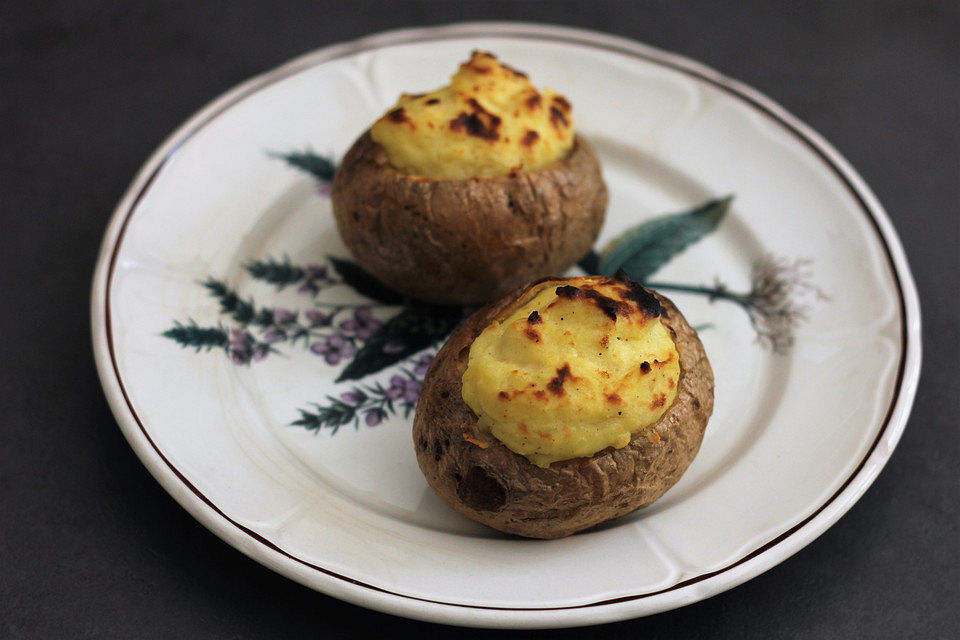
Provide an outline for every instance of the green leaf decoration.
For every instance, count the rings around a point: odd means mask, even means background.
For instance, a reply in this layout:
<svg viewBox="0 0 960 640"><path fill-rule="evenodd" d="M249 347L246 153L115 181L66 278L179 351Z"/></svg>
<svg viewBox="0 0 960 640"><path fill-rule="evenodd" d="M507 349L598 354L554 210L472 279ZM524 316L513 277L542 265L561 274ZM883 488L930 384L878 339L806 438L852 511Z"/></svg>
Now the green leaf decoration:
<svg viewBox="0 0 960 640"><path fill-rule="evenodd" d="M217 298L220 304L220 314L228 315L237 322L243 325L253 324L257 326L266 327L272 325L274 320L273 311L267 308L257 309L252 299L244 300L223 281L211 277L201 283L207 289L211 296Z"/></svg>
<svg viewBox="0 0 960 640"><path fill-rule="evenodd" d="M291 166L301 170L310 174L322 182L329 183L333 178L336 171L336 166L330 158L315 153L309 150L301 152L279 153L270 154L273 156L284 160Z"/></svg>
<svg viewBox="0 0 960 640"><path fill-rule="evenodd" d="M421 350L444 339L460 321L463 315L462 308L414 303L407 306L398 314L385 323L358 351L352 361L339 375L337 382L348 380L357 380L401 361Z"/></svg>
<svg viewBox="0 0 960 640"><path fill-rule="evenodd" d="M250 273L253 278L272 284L279 290L283 290L286 286L300 282L306 275L304 269L291 263L289 257L285 256L282 263L271 257L264 260L250 260L242 266Z"/></svg>
<svg viewBox="0 0 960 640"><path fill-rule="evenodd" d="M290 424L303 427L307 430L317 433L324 428L331 429L334 435L341 426L357 419L356 409L352 406L331 396L326 396L331 404L325 406L315 403L316 411L312 412L303 409L299 409L301 417Z"/></svg>
<svg viewBox="0 0 960 640"><path fill-rule="evenodd" d="M675 256L713 231L726 214L733 199L732 195L724 198L712 200L690 211L658 217L640 224L626 231L608 245L601 253L598 268L600 274L610 277L622 268L631 279L642 282L657 271Z"/></svg>
<svg viewBox="0 0 960 640"><path fill-rule="evenodd" d="M226 348L228 337L226 330L221 327L201 327L191 320L187 325L174 321L174 327L163 332L162 336L173 340L185 348L192 347L198 352L202 350L209 350L215 347Z"/></svg>
<svg viewBox="0 0 960 640"><path fill-rule="evenodd" d="M398 305L403 303L404 299L401 295L386 287L356 264L350 261L328 256L329 261L342 280L360 294L373 300L390 305Z"/></svg>

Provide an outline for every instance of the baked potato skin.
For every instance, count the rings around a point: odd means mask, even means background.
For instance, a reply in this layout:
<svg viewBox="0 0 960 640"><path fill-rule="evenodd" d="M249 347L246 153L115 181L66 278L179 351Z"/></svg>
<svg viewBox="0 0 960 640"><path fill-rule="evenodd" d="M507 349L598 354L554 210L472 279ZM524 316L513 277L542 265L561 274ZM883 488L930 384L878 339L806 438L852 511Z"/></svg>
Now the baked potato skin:
<svg viewBox="0 0 960 640"><path fill-rule="evenodd" d="M419 465L431 487L455 510L467 517L504 532L527 537L548 539L561 538L653 503L679 479L698 452L713 405L714 384L712 370L697 334L669 300L657 294L664 309L662 320L674 333L681 369L676 401L654 425L633 437L628 445L620 449L608 448L590 457L556 462L543 469L510 450L492 436L477 429L477 417L462 399L462 379L472 342L480 332L537 282L522 287L471 315L455 330L428 369L415 415L413 437Z"/></svg>
<svg viewBox="0 0 960 640"><path fill-rule="evenodd" d="M332 183L333 212L341 236L359 264L387 286L414 299L432 303L473 305L485 303L532 279L563 272L590 249L602 227L608 196L596 154L588 142L577 136L571 153L564 159L536 171L491 178L464 180L437 180L406 175L391 168L384 150L365 132L345 155Z"/></svg>

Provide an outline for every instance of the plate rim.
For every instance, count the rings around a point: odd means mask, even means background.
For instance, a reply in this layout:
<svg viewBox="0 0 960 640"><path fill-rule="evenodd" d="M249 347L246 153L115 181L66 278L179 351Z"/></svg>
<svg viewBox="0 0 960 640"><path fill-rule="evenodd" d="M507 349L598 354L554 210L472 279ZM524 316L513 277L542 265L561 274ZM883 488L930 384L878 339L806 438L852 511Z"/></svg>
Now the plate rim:
<svg viewBox="0 0 960 640"><path fill-rule="evenodd" d="M91 288L91 327L96 367L109 404L122 432L141 461L166 491L200 523L249 557L290 579L342 600L395 615L448 624L506 628L536 628L586 625L647 615L689 604L732 588L779 564L821 535L860 499L889 459L906 426L918 386L922 353L920 308L917 291L902 244L882 205L856 171L825 139L765 95L698 62L633 40L590 30L537 23L484 21L392 30L316 49L245 81L211 101L180 125L153 153L138 172L112 214L100 248ZM111 283L124 234L138 204L164 166L191 137L237 102L279 81L325 62L388 46L473 37L512 37L584 45L633 56L693 77L738 98L787 129L822 160L851 193L874 228L885 255L899 298L901 351L893 397L868 451L836 492L806 518L734 562L657 591L561 607L497 607L438 601L391 591L337 573L294 556L261 535L230 518L188 480L157 447L127 394L114 353L110 304Z"/></svg>

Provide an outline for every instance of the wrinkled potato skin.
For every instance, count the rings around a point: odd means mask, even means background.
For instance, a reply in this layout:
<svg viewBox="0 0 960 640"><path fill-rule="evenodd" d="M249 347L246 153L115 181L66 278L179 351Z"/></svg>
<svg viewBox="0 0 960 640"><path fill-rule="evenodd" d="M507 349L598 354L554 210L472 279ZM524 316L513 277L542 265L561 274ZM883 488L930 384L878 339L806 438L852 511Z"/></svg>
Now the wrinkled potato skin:
<svg viewBox="0 0 960 640"><path fill-rule="evenodd" d="M344 157L332 184L333 213L343 240L361 266L387 286L414 299L433 303L470 305L485 303L532 279L563 272L591 248L602 225L608 197L597 157L591 146L578 136L568 157L540 170L509 176L467 180L437 180L400 174L389 165L385 151L365 132Z"/></svg>
<svg viewBox="0 0 960 640"><path fill-rule="evenodd" d="M418 463L430 486L457 512L503 532L529 537L550 539L566 536L653 503L679 479L697 454L713 404L714 384L712 370L697 334L669 300L657 294L664 309L663 322L673 331L682 369L675 401L655 425L634 436L628 445L620 449L608 448L590 457L555 462L548 468L540 468L509 449L492 436L477 429L477 418L463 400L461 382L472 342L481 331L536 283L532 283L477 311L456 329L434 360L427 374L416 411L413 434ZM484 444L484 448L467 440L464 435Z"/></svg>

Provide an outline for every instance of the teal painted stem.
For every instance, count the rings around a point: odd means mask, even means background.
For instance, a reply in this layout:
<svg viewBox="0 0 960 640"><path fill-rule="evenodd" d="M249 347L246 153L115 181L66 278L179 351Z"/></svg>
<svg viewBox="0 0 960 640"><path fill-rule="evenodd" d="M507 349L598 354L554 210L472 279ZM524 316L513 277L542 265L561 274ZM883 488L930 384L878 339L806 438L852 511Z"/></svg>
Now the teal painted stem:
<svg viewBox="0 0 960 640"><path fill-rule="evenodd" d="M656 290L667 290L708 296L711 300L722 299L734 302L744 307L749 305L748 295L732 293L723 286L709 287L671 283L655 282L650 283L644 283L646 287Z"/></svg>

